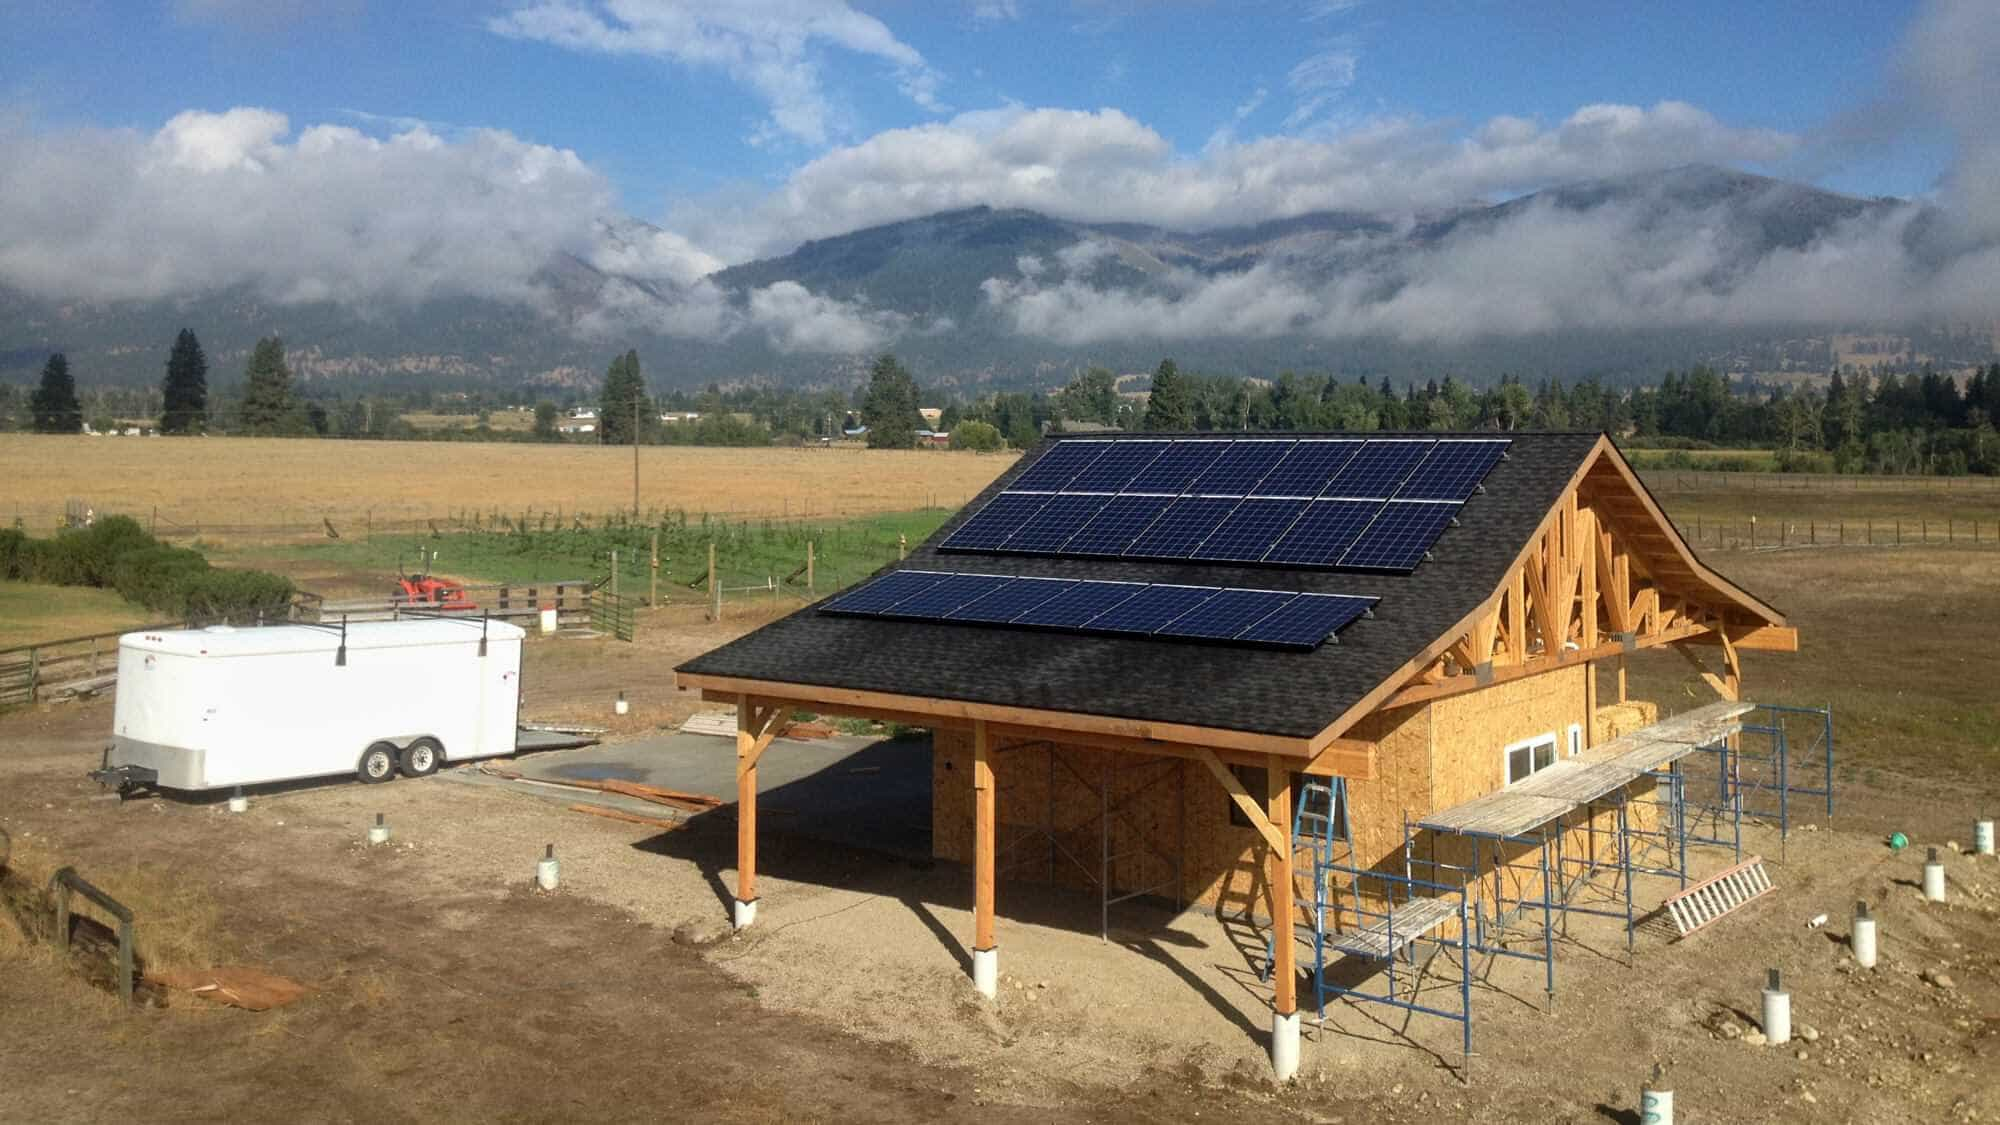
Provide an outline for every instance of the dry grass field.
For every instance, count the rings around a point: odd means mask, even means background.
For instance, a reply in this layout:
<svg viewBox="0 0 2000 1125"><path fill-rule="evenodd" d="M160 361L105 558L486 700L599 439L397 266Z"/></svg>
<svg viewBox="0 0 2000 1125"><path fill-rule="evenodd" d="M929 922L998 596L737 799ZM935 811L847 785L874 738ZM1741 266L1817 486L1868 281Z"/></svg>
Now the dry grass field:
<svg viewBox="0 0 2000 1125"><path fill-rule="evenodd" d="M631 448L489 443L364 442L234 438L138 439L0 434L0 521L19 517L32 532L56 526L67 497L83 498L100 513L125 512L148 521L157 506L161 531L182 534L231 527L308 526L325 517L344 527L439 518L459 509L603 513L628 510L633 502ZM845 448L759 449L644 447L641 451L641 507L744 517L839 517L960 504L1011 465L1014 455L932 451L874 451Z"/></svg>

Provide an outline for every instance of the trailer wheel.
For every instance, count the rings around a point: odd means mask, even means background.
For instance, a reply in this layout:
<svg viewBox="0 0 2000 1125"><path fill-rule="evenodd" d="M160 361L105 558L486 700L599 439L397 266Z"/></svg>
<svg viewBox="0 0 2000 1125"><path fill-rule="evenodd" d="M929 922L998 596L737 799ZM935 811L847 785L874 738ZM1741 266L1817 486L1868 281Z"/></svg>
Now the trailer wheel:
<svg viewBox="0 0 2000 1125"><path fill-rule="evenodd" d="M363 783L379 783L391 780L395 776L398 752L392 743L382 741L370 745L361 757L358 767L358 774Z"/></svg>
<svg viewBox="0 0 2000 1125"><path fill-rule="evenodd" d="M399 754L399 764L404 775L411 777L424 777L436 772L442 763L443 757L442 747L434 738L424 737L413 741Z"/></svg>

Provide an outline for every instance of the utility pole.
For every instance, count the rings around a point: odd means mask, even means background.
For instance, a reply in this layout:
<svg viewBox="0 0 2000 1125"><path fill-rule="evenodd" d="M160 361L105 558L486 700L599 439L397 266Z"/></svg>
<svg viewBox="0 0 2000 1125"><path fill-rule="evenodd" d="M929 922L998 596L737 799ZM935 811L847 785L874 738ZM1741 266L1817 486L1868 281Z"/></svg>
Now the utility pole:
<svg viewBox="0 0 2000 1125"><path fill-rule="evenodd" d="M633 449L633 491L632 514L635 521L639 517L640 503L639 417L642 394L636 392L633 402L633 431L632 435Z"/></svg>

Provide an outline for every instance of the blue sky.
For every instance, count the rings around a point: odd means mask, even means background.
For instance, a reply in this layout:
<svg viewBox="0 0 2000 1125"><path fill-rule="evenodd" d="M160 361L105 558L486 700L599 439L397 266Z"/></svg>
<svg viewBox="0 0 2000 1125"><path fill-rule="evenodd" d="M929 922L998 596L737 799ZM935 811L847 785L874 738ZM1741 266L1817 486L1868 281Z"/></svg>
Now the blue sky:
<svg viewBox="0 0 2000 1125"><path fill-rule="evenodd" d="M1726 125L1811 137L1878 97L1915 4L1900 1L1646 4L1334 3L899 2L857 5L935 74L935 103L926 107L899 90L895 65L874 54L810 40L802 54L831 122L822 137L770 130L770 98L728 68L653 54L610 54L495 33L493 21L525 5L444 0L422 4L206 0L159 4L85 2L0 4L9 32L0 42L0 94L41 129L93 124L151 131L182 110L259 106L284 112L294 125L337 121L393 129L349 112L507 130L527 140L570 149L611 179L625 208L650 218L718 188L774 186L815 155L879 132L1000 106L1116 108L1160 134L1181 154L1196 153L1246 105L1235 136L1329 135L1377 118L1416 118L1466 129L1503 114L1559 123L1583 105L1690 102ZM1886 145L1832 152L1811 149L1761 168L1862 194L1918 195L1931 190L1950 160L1946 139L1915 128ZM1319 88L1294 69L1325 59ZM579 4L611 21L615 5Z"/></svg>

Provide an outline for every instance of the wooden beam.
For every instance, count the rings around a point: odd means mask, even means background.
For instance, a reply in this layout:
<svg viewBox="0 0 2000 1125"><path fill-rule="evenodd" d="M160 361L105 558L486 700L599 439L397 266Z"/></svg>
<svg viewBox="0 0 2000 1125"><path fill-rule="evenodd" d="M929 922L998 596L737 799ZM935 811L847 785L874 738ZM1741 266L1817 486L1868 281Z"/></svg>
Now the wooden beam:
<svg viewBox="0 0 2000 1125"><path fill-rule="evenodd" d="M976 722L973 729L973 768L972 773L975 807L975 928L974 949L980 951L992 949L995 943L995 870L996 794L988 731L985 722Z"/></svg>
<svg viewBox="0 0 2000 1125"><path fill-rule="evenodd" d="M1735 647L1743 650L1781 652L1797 652L1799 644L1798 630L1794 627L1764 625L1740 632L1733 626L1729 631Z"/></svg>
<svg viewBox="0 0 2000 1125"><path fill-rule="evenodd" d="M1231 770L1212 751L1198 755L1201 760L1269 846L1276 851L1289 853L1289 848L1282 832L1272 824L1264 807L1247 792Z"/></svg>
<svg viewBox="0 0 2000 1125"><path fill-rule="evenodd" d="M1293 853L1289 842L1281 833L1280 842L1273 845L1276 870L1272 877L1273 971L1275 1010L1281 1017L1296 1012L1296 957ZM1273 754L1268 761L1269 821L1289 828L1292 818L1292 798L1289 761Z"/></svg>
<svg viewBox="0 0 2000 1125"><path fill-rule="evenodd" d="M864 714L898 713L924 717L919 725L963 728L975 719L1052 731L1110 735L1126 738L1242 751L1257 755L1275 753L1304 758L1315 752L1314 740L1198 726L954 700L806 684L676 672L677 686L760 698L808 709L832 711L847 707Z"/></svg>
<svg viewBox="0 0 2000 1125"><path fill-rule="evenodd" d="M1538 556L1529 555L1524 571L1530 602L1534 609L1536 628L1540 632L1544 654L1555 654L1562 650L1564 639L1563 630L1558 626L1546 576Z"/></svg>
<svg viewBox="0 0 2000 1125"><path fill-rule="evenodd" d="M1522 665L1494 668L1490 683L1504 683L1584 661L1601 659L1618 655L1623 651L1623 643L1615 641L1590 648L1544 655ZM1387 708L1411 705L1476 690L1482 686L1472 674L1453 677L1439 684L1420 684L1407 687L1388 698L1381 706ZM1638 637L1636 647L1647 648L1689 641L1707 632L1709 626L1684 623L1668 631Z"/></svg>
<svg viewBox="0 0 2000 1125"><path fill-rule="evenodd" d="M1674 647L1696 670L1702 680L1723 700L1737 701L1736 687L1729 680L1710 671L1690 644L1676 643Z"/></svg>
<svg viewBox="0 0 2000 1125"><path fill-rule="evenodd" d="M1331 741L1304 764L1300 772L1316 776L1337 776L1351 780L1375 780L1378 775L1378 748L1376 743L1363 740L1342 738Z"/></svg>

